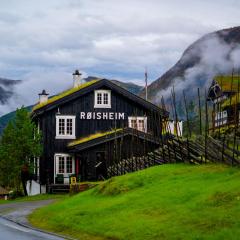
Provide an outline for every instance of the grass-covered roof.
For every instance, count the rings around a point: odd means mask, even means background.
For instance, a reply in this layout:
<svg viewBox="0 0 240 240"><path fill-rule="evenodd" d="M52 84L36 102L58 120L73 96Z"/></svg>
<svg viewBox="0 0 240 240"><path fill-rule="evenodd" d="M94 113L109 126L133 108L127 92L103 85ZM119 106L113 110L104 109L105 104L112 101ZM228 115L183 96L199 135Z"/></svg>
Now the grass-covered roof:
<svg viewBox="0 0 240 240"><path fill-rule="evenodd" d="M119 132L123 130L122 128L118 129L114 129L106 132L101 132L93 134L83 138L78 139L73 141L68 144L68 147L72 147L89 141L102 137L103 137Z"/></svg>
<svg viewBox="0 0 240 240"><path fill-rule="evenodd" d="M233 75L228 75L226 76L217 76L213 79L218 83L224 93L224 91L231 92L237 92L239 88L240 91L240 76Z"/></svg>
<svg viewBox="0 0 240 240"><path fill-rule="evenodd" d="M222 107L224 108L225 107L234 105L238 103L240 103L240 93L237 93L227 99L222 103Z"/></svg>
<svg viewBox="0 0 240 240"><path fill-rule="evenodd" d="M33 107L33 111L37 110L47 105L56 101L72 94L76 92L93 84L99 81L99 79L95 79L97 80L94 80L84 83L81 85L77 87L69 89L60 93L59 94L52 97L48 99L48 101L43 103L39 103Z"/></svg>

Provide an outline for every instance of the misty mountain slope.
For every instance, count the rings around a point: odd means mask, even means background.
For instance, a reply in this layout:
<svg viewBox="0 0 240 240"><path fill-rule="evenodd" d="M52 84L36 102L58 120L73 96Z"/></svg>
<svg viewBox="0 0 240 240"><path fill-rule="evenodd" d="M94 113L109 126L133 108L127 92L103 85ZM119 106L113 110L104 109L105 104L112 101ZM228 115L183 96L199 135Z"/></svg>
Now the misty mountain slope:
<svg viewBox="0 0 240 240"><path fill-rule="evenodd" d="M177 92L183 92L181 91L199 87L203 88L208 88L212 78L218 74L228 74L232 71L233 67L236 69L240 67L240 27L233 27L235 28L226 29L211 33L204 36L195 42L186 49L178 62L170 69L159 78L150 84L148 88L149 94L149 99L155 102L159 102L161 96L170 96L170 88L174 85ZM139 94L144 97L144 90Z"/></svg>
<svg viewBox="0 0 240 240"><path fill-rule="evenodd" d="M9 99L14 95L14 87L16 84L20 84L21 82L21 80L13 80L2 78L0 78L0 104L6 104Z"/></svg>
<svg viewBox="0 0 240 240"><path fill-rule="evenodd" d="M143 87L131 82L123 82L118 80L114 80L113 79L109 80L111 81L115 84L133 93L138 95L141 91L142 91ZM84 79L86 81L91 81L98 78L99 77L90 76Z"/></svg>

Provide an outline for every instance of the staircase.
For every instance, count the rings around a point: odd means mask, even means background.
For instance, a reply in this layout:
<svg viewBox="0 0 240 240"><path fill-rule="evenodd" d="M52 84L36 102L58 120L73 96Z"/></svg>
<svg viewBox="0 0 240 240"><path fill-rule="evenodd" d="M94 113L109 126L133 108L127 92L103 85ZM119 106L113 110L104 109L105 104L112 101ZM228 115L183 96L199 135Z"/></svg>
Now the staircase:
<svg viewBox="0 0 240 240"><path fill-rule="evenodd" d="M70 189L70 185L64 184L51 184L50 186L49 184L48 193L54 194L58 194L69 193Z"/></svg>

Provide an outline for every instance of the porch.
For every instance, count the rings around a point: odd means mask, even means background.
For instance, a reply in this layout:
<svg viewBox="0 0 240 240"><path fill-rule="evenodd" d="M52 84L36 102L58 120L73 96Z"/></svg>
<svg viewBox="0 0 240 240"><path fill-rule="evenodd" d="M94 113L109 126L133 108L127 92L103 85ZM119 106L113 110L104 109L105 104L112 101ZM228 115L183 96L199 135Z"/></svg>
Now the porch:
<svg viewBox="0 0 240 240"><path fill-rule="evenodd" d="M77 183L73 185L67 184L53 184L49 185L48 192L48 193L53 194L60 194L69 193L72 186L72 191L74 187L77 187L77 191L74 192L82 192L91 188L97 185L95 184L97 183Z"/></svg>

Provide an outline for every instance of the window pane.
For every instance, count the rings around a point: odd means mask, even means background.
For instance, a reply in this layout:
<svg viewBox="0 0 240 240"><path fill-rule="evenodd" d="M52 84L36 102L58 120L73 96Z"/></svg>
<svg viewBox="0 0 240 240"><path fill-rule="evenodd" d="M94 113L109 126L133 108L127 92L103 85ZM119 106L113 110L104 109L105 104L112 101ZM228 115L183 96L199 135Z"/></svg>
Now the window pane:
<svg viewBox="0 0 240 240"><path fill-rule="evenodd" d="M73 123L72 119L67 119L67 123L66 134L68 135L72 135L72 128L73 126L72 121Z"/></svg>
<svg viewBox="0 0 240 240"><path fill-rule="evenodd" d="M64 173L64 157L58 157L58 164L59 166L58 173Z"/></svg>
<svg viewBox="0 0 240 240"><path fill-rule="evenodd" d="M107 106L108 102L108 93L104 93L104 104L106 104Z"/></svg>
<svg viewBox="0 0 240 240"><path fill-rule="evenodd" d="M59 135L64 135L65 133L65 119L61 119L60 117L59 122Z"/></svg>
<svg viewBox="0 0 240 240"><path fill-rule="evenodd" d="M72 173L72 156L71 158L70 156L66 158L66 167L67 169L66 168L67 172L65 173Z"/></svg>
<svg viewBox="0 0 240 240"><path fill-rule="evenodd" d="M138 130L143 131L145 131L144 125L144 121L145 120L142 119L138 120Z"/></svg>
<svg viewBox="0 0 240 240"><path fill-rule="evenodd" d="M97 93L97 104L102 104L102 94L101 93Z"/></svg>
<svg viewBox="0 0 240 240"><path fill-rule="evenodd" d="M137 129L137 120L136 119L132 119L131 122L131 127L135 129Z"/></svg>

